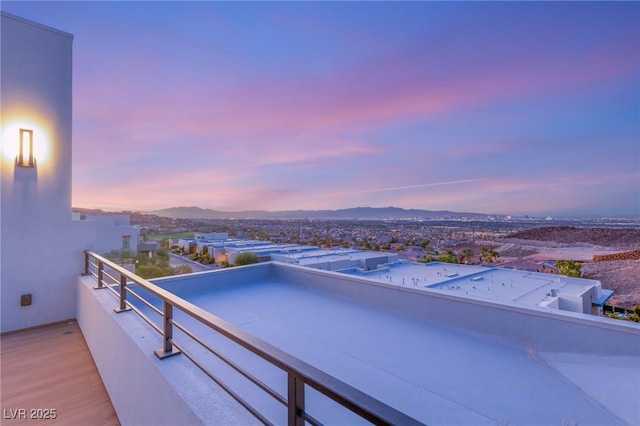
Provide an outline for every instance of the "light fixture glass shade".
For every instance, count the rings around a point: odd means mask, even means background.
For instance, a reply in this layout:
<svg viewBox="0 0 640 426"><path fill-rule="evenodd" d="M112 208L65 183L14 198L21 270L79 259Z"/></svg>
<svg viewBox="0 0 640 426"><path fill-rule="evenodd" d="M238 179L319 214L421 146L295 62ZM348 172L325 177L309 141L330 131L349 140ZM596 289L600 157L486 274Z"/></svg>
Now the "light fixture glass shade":
<svg viewBox="0 0 640 426"><path fill-rule="evenodd" d="M21 167L25 167L29 168L34 167L33 142L33 130L26 129L20 128L19 151L17 161L17 166Z"/></svg>

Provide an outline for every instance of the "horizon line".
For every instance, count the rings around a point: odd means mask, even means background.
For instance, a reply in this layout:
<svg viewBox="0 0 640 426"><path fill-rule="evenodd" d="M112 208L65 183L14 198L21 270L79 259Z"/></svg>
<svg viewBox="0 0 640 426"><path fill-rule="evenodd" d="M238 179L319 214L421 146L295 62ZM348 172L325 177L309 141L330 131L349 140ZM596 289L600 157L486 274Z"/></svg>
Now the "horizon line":
<svg viewBox="0 0 640 426"><path fill-rule="evenodd" d="M175 209L197 209L208 211L223 213L277 213L300 212L321 212L325 211L334 212L359 209L397 209L409 212L413 210L437 213L451 213L461 215L465 214L480 215L489 217L493 216L514 217L546 218L551 217L552 219L561 218L576 218L580 217L597 218L627 218L640 219L640 213L607 214L597 213L573 213L569 214L537 213L490 213L467 211L458 211L442 209L434 210L419 208L409 208L393 206L380 207L362 206L332 209L328 208L324 209L296 209L274 210L219 210L217 209L193 205L191 206L180 206L168 207L150 210L109 207L90 207L72 206L72 211L77 210L96 210L107 213L118 213L127 212L143 214L155 214L160 211Z"/></svg>

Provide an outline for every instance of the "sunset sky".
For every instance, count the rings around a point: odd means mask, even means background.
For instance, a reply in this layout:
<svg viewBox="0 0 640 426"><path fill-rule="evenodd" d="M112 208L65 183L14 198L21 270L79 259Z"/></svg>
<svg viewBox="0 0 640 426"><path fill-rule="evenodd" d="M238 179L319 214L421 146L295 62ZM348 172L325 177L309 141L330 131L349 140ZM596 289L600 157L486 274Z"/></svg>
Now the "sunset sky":
<svg viewBox="0 0 640 426"><path fill-rule="evenodd" d="M109 209L148 210L177 206L197 206L222 210L338 209L361 206L540 215L607 215L640 214L640 7L638 3L560 2L473 2L12 2L2 1L1 10L74 34L73 95L73 206Z"/></svg>

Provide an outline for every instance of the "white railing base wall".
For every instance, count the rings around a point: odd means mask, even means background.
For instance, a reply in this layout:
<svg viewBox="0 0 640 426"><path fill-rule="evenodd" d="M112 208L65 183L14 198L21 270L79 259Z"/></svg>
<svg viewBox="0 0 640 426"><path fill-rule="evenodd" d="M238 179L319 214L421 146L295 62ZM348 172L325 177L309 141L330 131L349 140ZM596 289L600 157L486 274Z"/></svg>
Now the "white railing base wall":
<svg viewBox="0 0 640 426"><path fill-rule="evenodd" d="M86 341L120 421L124 425L151 425L241 424L245 425L260 424L256 419L214 382L208 379L191 361L181 356L160 361L153 353L161 344L161 337L135 315L119 315L114 312L114 296L105 290L94 291L95 277L83 276L78 278L78 304L77 319Z"/></svg>

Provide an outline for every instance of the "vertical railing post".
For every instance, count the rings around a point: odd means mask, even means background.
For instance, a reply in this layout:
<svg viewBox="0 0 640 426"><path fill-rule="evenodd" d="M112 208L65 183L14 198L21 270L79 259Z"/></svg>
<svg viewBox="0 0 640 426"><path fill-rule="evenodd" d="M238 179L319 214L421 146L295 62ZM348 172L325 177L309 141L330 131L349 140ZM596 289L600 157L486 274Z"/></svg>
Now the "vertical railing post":
<svg viewBox="0 0 640 426"><path fill-rule="evenodd" d="M167 358L181 353L173 347L173 325L172 321L173 317L173 306L167 300L163 300L163 347L153 352L160 359Z"/></svg>
<svg viewBox="0 0 640 426"><path fill-rule="evenodd" d="M97 259L98 265L98 273L97 278L98 282L97 286L94 286L94 289L98 289L107 288L103 286L103 279L104 265L102 261L98 260Z"/></svg>
<svg viewBox="0 0 640 426"><path fill-rule="evenodd" d="M81 274L84 276L90 275L90 258L89 251L85 250L84 253L84 272Z"/></svg>
<svg viewBox="0 0 640 426"><path fill-rule="evenodd" d="M303 381L296 375L290 372L288 375L288 426L304 426L305 422L301 414L305 411L304 385Z"/></svg>
<svg viewBox="0 0 640 426"><path fill-rule="evenodd" d="M119 298L119 307L113 310L118 313L131 310L131 308L128 308L126 302L126 291L127 277L123 274L120 275Z"/></svg>

